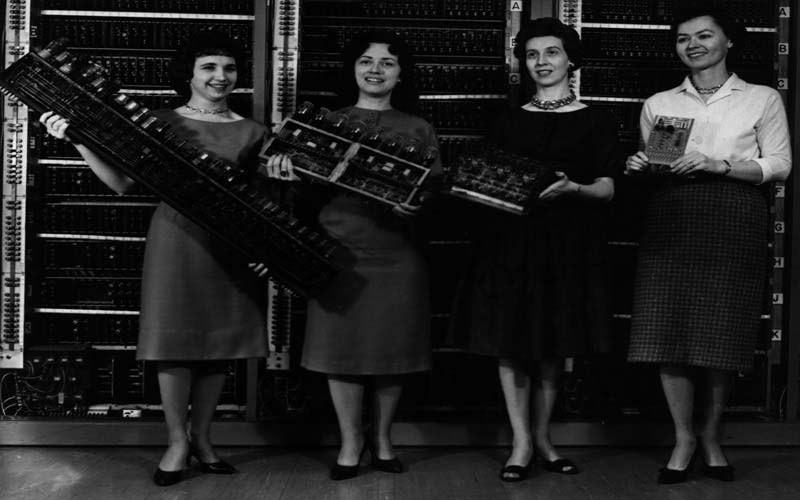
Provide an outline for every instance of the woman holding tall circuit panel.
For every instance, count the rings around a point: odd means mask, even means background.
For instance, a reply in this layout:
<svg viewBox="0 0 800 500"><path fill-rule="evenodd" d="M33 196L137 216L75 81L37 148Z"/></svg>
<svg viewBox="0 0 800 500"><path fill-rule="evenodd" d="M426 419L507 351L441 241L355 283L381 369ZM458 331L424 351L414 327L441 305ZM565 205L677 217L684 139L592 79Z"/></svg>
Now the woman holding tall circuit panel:
<svg viewBox="0 0 800 500"><path fill-rule="evenodd" d="M265 288L258 276L266 274L262 264L251 265L252 271L229 252L229 247L163 201L157 208L150 222L144 259L137 359L155 363L167 433L168 445L153 476L154 484L168 486L182 481L193 456L199 462L200 470L210 474L233 474L237 468L218 457L211 442L211 426L224 385L229 360L265 356L267 352L265 336ZM267 134L266 127L229 110L228 100L245 60L240 43L216 31L199 31L188 38L174 54L171 68L172 86L186 102L174 109L155 110L151 114L167 124L176 136L236 165L236 172L242 175L257 175L257 154ZM133 180L82 145L76 144L76 148L99 179L116 192L125 193L133 187ZM52 136L64 139L70 123L59 115L46 111L40 119Z"/></svg>
<svg viewBox="0 0 800 500"><path fill-rule="evenodd" d="M672 28L677 55L690 72L680 86L651 96L644 104L640 121L643 142L647 144L659 116L694 119L684 155L659 169L663 179L650 199L639 254L628 361L659 363L661 383L675 427L675 444L667 465L659 471L658 483L685 482L692 457L698 450L705 463L705 475L722 480L733 480L733 470L720 447L719 424L726 401L732 372L752 370L756 335L763 307L768 259L768 208L760 185L786 179L791 169L790 146L786 115L778 92L769 87L749 84L727 69L731 53L742 46L743 32L724 11L708 8L693 8L679 13ZM699 445L693 427L695 379L706 389ZM642 150L626 160L626 173L643 174L656 170Z"/></svg>

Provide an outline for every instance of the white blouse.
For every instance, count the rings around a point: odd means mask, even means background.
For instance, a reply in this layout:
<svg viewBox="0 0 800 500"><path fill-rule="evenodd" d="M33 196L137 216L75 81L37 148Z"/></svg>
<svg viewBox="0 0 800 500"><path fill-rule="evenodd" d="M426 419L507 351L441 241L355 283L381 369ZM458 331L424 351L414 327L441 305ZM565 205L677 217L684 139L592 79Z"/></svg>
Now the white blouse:
<svg viewBox="0 0 800 500"><path fill-rule="evenodd" d="M787 117L781 98L776 90L766 86L749 84L733 73L722 87L705 102L701 98L687 77L680 86L654 95L646 100L640 118L641 135L646 145L656 115L693 118L694 122L685 152L697 151L714 160L744 161L753 160L761 166L763 182L786 180L791 170L791 150Z"/></svg>

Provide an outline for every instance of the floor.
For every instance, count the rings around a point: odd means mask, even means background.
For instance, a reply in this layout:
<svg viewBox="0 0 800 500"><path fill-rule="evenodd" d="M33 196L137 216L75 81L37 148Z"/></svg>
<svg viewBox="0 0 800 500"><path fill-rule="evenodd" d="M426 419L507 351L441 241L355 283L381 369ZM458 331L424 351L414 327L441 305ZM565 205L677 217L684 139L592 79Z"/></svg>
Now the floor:
<svg viewBox="0 0 800 500"><path fill-rule="evenodd" d="M160 457L161 448L110 448L0 447L0 500L153 500L157 499L226 500L254 499L265 500L462 500L613 499L794 500L800 497L800 448L755 447L751 448L728 448L727 454L736 468L737 480L731 483L718 482L694 472L687 483L676 485L658 485L653 481L669 450L665 448L562 448L563 453L577 462L583 472L575 476L565 476L536 469L529 479L520 483L503 483L496 477L508 451L497 448L474 449L452 448L401 448L398 454L408 467L408 472L397 475L370 470L365 457L359 476L351 480L332 483L327 477L328 467L335 457L335 449L224 448L218 451L239 469L241 473L231 476L204 475L194 468L181 483L164 488L153 485L150 477Z"/></svg>

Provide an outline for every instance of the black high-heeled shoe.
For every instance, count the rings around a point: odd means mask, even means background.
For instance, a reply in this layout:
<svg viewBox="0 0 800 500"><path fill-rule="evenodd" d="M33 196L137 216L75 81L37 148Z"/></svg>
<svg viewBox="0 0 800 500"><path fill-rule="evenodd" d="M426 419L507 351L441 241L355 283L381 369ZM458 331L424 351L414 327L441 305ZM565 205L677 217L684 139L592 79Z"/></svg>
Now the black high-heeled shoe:
<svg viewBox="0 0 800 500"><path fill-rule="evenodd" d="M356 477L358 474L361 460L367 448L366 441L359 454L358 461L355 465L343 465L336 463L332 466L329 476L331 480L337 481L349 479Z"/></svg>
<svg viewBox="0 0 800 500"><path fill-rule="evenodd" d="M689 467L683 470L675 469L671 469L666 466L658 470L657 483L662 484L676 484L684 482L688 479L688 473Z"/></svg>
<svg viewBox="0 0 800 500"><path fill-rule="evenodd" d="M542 466L546 471L569 475L578 474L580 471L573 461L565 458L560 458L550 461L549 461L541 457Z"/></svg>
<svg viewBox="0 0 800 500"><path fill-rule="evenodd" d="M525 466L517 465L507 465L501 468L499 475L501 481L508 482L519 482L528 478L532 467L533 459L531 459Z"/></svg>
<svg viewBox="0 0 800 500"><path fill-rule="evenodd" d="M187 466L191 466L191 458L193 455L200 465L200 469L203 473L214 474L233 474L239 471L231 464L221 459L214 462L203 462L200 457L198 452L194 447L190 447L190 452L187 458Z"/></svg>
<svg viewBox="0 0 800 500"><path fill-rule="evenodd" d="M684 469L672 469L666 466L660 469L657 478L657 483L662 484L678 484L687 481L689 473L693 468L697 453L696 449L692 454L692 455L688 464Z"/></svg>
<svg viewBox="0 0 800 500"><path fill-rule="evenodd" d="M712 466L705 464L703 471L704 475L708 477L722 481L730 482L734 480L734 468L729 464L722 466Z"/></svg>
<svg viewBox="0 0 800 500"><path fill-rule="evenodd" d="M165 471L158 467L153 476L153 481L155 485L162 486L168 486L173 485L183 480L183 470L171 471Z"/></svg>

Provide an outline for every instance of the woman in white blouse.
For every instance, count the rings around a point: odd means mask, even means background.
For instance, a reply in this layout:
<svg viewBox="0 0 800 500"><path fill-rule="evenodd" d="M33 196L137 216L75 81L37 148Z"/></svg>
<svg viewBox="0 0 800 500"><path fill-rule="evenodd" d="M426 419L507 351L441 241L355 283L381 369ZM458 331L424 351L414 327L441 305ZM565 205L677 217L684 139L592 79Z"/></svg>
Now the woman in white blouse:
<svg viewBox="0 0 800 500"><path fill-rule="evenodd" d="M658 115L695 119L684 155L665 167L655 168L642 150L626 159L627 174L659 173L661 181L649 201L644 233L640 244L628 361L659 363L661 383L675 427L675 444L667 465L659 471L658 483L684 482L696 449L705 463L704 474L717 479L731 481L734 473L719 444L719 426L733 371L751 371L764 298L768 258L768 209L761 184L785 180L791 169L790 144L786 115L778 92L771 88L747 83L727 69L728 53L741 46L743 31L721 10L695 7L678 15L673 26L677 54L690 73L680 86L654 95L645 102L640 119L642 141L646 144ZM698 441L693 428L695 382L704 390L703 414Z"/></svg>

